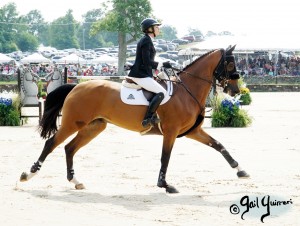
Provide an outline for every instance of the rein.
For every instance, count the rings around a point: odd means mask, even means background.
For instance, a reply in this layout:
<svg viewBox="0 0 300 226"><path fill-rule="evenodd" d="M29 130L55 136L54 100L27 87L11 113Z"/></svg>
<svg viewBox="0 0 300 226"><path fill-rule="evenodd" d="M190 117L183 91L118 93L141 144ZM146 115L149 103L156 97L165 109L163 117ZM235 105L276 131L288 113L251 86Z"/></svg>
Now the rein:
<svg viewBox="0 0 300 226"><path fill-rule="evenodd" d="M199 102L197 98L193 95L189 88L184 84L178 75L180 73L184 73L194 78L199 79L206 82L212 86L216 85L221 86L221 85L216 83L216 79L220 82L219 80L228 80L228 72L226 67L227 63L226 59L222 62L225 57L225 52L223 49L222 53L222 57L214 71L214 77L212 81L199 77L198 77L191 73L184 70L181 70L174 68L171 69L177 71L177 73L173 73L176 75L178 81L172 81L182 85L184 88L189 94L196 102L199 108L200 112L193 126L185 132L177 136L178 138L184 136L188 134L193 130L202 122L204 118L202 115L205 110L205 107L202 107ZM219 71L220 66L221 68L222 63L223 62L224 69L220 72ZM225 77L222 77L222 75L225 71Z"/></svg>

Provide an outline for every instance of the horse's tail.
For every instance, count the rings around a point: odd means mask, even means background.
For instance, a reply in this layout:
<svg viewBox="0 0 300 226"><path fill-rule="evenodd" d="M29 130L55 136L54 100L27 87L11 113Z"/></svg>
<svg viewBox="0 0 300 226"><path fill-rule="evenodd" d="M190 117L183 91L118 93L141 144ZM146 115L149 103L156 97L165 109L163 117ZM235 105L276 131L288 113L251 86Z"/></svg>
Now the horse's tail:
<svg viewBox="0 0 300 226"><path fill-rule="evenodd" d="M39 129L41 137L45 139L48 138L58 130L57 127L57 119L62 108L64 103L65 99L67 96L75 86L74 84L64 84L56 89L49 93L46 99L44 109L43 116L40 122Z"/></svg>

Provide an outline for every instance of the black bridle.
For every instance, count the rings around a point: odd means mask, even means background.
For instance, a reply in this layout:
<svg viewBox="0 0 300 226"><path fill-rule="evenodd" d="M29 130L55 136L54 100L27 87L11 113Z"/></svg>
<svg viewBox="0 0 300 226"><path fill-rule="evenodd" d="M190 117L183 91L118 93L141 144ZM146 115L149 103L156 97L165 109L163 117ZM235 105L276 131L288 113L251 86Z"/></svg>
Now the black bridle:
<svg viewBox="0 0 300 226"><path fill-rule="evenodd" d="M234 56L231 54L229 55L224 49L220 49L222 53L222 57L219 62L214 71L214 77L220 83L224 80L226 85L227 83L227 81L230 80L239 79L239 75L236 69L235 64Z"/></svg>

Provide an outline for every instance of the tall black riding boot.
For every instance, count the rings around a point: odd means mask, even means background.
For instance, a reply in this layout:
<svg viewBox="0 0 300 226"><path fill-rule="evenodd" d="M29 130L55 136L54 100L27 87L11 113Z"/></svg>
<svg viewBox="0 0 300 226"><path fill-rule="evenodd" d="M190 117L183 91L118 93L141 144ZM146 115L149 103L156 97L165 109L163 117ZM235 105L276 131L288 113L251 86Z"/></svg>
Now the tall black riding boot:
<svg viewBox="0 0 300 226"><path fill-rule="evenodd" d="M164 98L164 94L160 92L161 93L156 94L152 99L149 104L146 114L143 121L142 120L142 125L144 128L149 126L150 124L155 125L153 124L159 123L159 119L158 118L154 116L154 114L162 101Z"/></svg>

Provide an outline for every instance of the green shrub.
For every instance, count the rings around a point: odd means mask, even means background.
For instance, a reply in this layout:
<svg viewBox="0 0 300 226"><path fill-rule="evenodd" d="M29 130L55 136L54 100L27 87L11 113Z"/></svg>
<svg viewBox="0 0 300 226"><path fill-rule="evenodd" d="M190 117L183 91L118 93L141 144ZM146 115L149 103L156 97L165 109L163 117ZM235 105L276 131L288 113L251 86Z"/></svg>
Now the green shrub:
<svg viewBox="0 0 300 226"><path fill-rule="evenodd" d="M241 105L250 105L252 101L251 95L250 94L250 90L248 88L244 87L240 88L241 95L240 99Z"/></svg>
<svg viewBox="0 0 300 226"><path fill-rule="evenodd" d="M226 98L222 100L221 99L221 98L217 96L211 101L211 105L213 109L212 116L211 114L212 119L211 124L212 122L212 127L244 127L249 126L252 122L252 120L244 109L240 109L240 104L239 100L233 98L231 99Z"/></svg>
<svg viewBox="0 0 300 226"><path fill-rule="evenodd" d="M20 124L20 108L21 108L19 96L18 97L13 99L11 98L0 98L0 126L19 126Z"/></svg>

